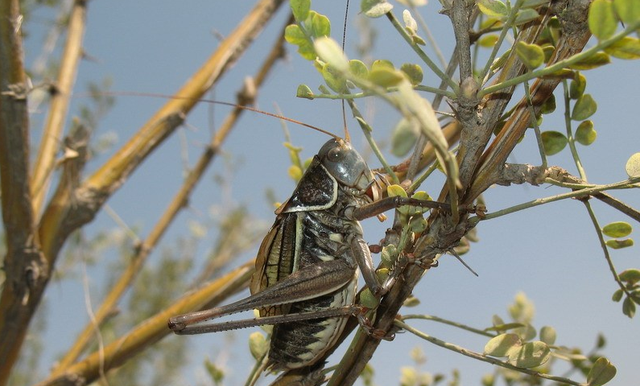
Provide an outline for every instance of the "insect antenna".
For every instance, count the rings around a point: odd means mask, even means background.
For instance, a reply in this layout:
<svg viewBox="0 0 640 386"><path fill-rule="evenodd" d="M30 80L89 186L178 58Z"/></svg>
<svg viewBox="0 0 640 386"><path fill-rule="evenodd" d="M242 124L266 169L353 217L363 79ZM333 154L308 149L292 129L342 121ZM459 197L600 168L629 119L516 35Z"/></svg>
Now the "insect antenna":
<svg viewBox="0 0 640 386"><path fill-rule="evenodd" d="M343 98L341 102L342 112L343 124L344 136L344 140L349 143L351 142L350 138L350 134L348 130L346 118L346 112L345 101ZM345 47L347 27L350 0L346 0L345 13L343 24L342 49L344 53Z"/></svg>
<svg viewBox="0 0 640 386"><path fill-rule="evenodd" d="M340 137L328 131L312 125L278 114L265 111L252 107L229 102L207 99L198 99L198 102L220 105L232 107L257 113L289 122L293 123L300 126L306 127L334 138L339 139ZM120 91L108 91L100 93L103 95L110 96L127 96L150 97L169 99L186 100L193 98L173 95L160 94L140 92ZM75 97L82 97L89 96L88 94L76 94Z"/></svg>

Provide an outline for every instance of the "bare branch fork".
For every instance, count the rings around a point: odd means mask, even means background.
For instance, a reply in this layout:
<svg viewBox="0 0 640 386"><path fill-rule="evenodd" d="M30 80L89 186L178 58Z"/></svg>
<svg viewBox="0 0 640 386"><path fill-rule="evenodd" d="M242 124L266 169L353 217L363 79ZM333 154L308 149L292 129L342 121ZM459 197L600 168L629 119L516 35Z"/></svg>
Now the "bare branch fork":
<svg viewBox="0 0 640 386"><path fill-rule="evenodd" d="M36 173L37 184L30 187L28 157L29 142L26 103L27 84L24 70L20 31L21 17L18 0L1 0L0 5L0 57L12 59L0 61L0 89L2 93L0 100L0 166L2 173L2 195L4 228L13 236L7 239L8 253L5 260L7 279L0 298L0 334L4 337L0 343L0 386L5 384L18 355L30 322L48 282L59 252L68 236L77 228L91 221L103 204L128 178L144 159L181 124L185 116L203 95L242 54L282 2L281 0L261 0L202 67L176 94L183 98L171 100L155 114L123 148L90 177L80 183L78 174L63 177L37 225L34 210L40 207L32 198L32 187L44 188L53 157L49 145L43 145ZM66 45L74 47L64 51L68 55L79 55L86 3L78 1L75 8L80 25L68 36L75 40ZM58 82L58 86L72 86L78 58L67 58L69 63ZM59 138L59 124L52 124L48 135L43 136L45 141ZM60 115L53 121L60 121L66 109L66 95L62 95L61 103L56 110Z"/></svg>

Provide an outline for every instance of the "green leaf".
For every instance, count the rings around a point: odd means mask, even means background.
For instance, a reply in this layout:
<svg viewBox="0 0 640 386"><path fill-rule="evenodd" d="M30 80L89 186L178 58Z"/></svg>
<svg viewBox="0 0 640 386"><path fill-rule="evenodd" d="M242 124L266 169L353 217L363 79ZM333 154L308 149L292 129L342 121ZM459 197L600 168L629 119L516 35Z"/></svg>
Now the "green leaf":
<svg viewBox="0 0 640 386"><path fill-rule="evenodd" d="M395 68L392 62L388 60L382 59L378 59L373 62L371 66L371 70L385 69L390 70L394 70Z"/></svg>
<svg viewBox="0 0 640 386"><path fill-rule="evenodd" d="M307 19L309 15L310 7L311 3L310 0L290 0L290 7L292 11L294 17L296 21L301 22Z"/></svg>
<svg viewBox="0 0 640 386"><path fill-rule="evenodd" d="M625 168L627 175L631 178L640 177L640 153L634 153L628 160L625 166Z"/></svg>
<svg viewBox="0 0 640 386"><path fill-rule="evenodd" d="M521 8L536 8L542 5L544 5L548 4L548 0L525 0L523 3Z"/></svg>
<svg viewBox="0 0 640 386"><path fill-rule="evenodd" d="M269 345L265 337L262 332L254 332L250 334L249 341L249 345L250 351L255 360L261 359L268 349Z"/></svg>
<svg viewBox="0 0 640 386"><path fill-rule="evenodd" d="M598 52L569 66L569 68L576 70L588 70L596 68L601 66L606 65L611 63L610 56L603 52Z"/></svg>
<svg viewBox="0 0 640 386"><path fill-rule="evenodd" d="M585 76L579 72L575 72L574 78L571 82L570 87L570 99L577 99L583 95L586 88L587 81Z"/></svg>
<svg viewBox="0 0 640 386"><path fill-rule="evenodd" d="M479 10L484 14L490 17L494 17L501 18L508 16L508 10L505 4L498 0L481 0L477 2Z"/></svg>
<svg viewBox="0 0 640 386"><path fill-rule="evenodd" d="M591 144L595 141L597 137L597 133L594 129L594 123L590 120L586 120L581 122L577 128L575 134L575 138L581 145L587 146Z"/></svg>
<svg viewBox="0 0 640 386"><path fill-rule="evenodd" d="M378 306L379 302L379 299L375 296L372 293L369 288L365 288L365 289L361 291L359 301L360 299L360 304L365 307L370 309L374 309Z"/></svg>
<svg viewBox="0 0 640 386"><path fill-rule="evenodd" d="M588 22L589 28L595 37L601 40L607 39L613 35L617 28L617 21L612 2L609 0L594 0L589 9Z"/></svg>
<svg viewBox="0 0 640 386"><path fill-rule="evenodd" d="M514 329L513 332L520 336L520 338L524 341L528 341L534 338L535 338L536 334L537 334L536 329L530 324L528 323L523 326L519 328Z"/></svg>
<svg viewBox="0 0 640 386"><path fill-rule="evenodd" d="M321 69L321 74L326 84L334 91L338 93L344 93L347 91L346 80L341 73L331 66L327 64Z"/></svg>
<svg viewBox="0 0 640 386"><path fill-rule="evenodd" d="M417 30L417 24L415 20L412 16L409 10L404 10L403 13L403 20L405 24L405 28L413 32L414 34Z"/></svg>
<svg viewBox="0 0 640 386"><path fill-rule="evenodd" d="M380 69L372 69L369 75L369 80L377 85L385 88L390 87L397 86L404 78L401 72L395 70L391 70L382 68Z"/></svg>
<svg viewBox="0 0 640 386"><path fill-rule="evenodd" d="M633 230L631 224L626 222L620 221L618 222L613 222L606 225L602 228L602 232L607 236L612 237L625 237L629 235Z"/></svg>
<svg viewBox="0 0 640 386"><path fill-rule="evenodd" d="M325 15L319 14L315 12L311 12L312 18L311 16L310 31L311 35L315 38L326 37L330 36L331 30L331 26L330 21Z"/></svg>
<svg viewBox="0 0 640 386"><path fill-rule="evenodd" d="M308 85L302 84L298 86L296 94L297 97L302 98L313 100L314 98L314 94Z"/></svg>
<svg viewBox="0 0 640 386"><path fill-rule="evenodd" d="M369 71L367 67L362 61L353 59L349 61L349 71L355 78L366 79L368 78Z"/></svg>
<svg viewBox="0 0 640 386"><path fill-rule="evenodd" d="M636 0L613 0L613 7L620 20L626 25L634 23L640 20L640 3Z"/></svg>
<svg viewBox="0 0 640 386"><path fill-rule="evenodd" d="M329 64L340 72L344 73L349 71L349 62L344 53L336 41L327 37L318 37L314 42L314 48L320 58L325 62Z"/></svg>
<svg viewBox="0 0 640 386"><path fill-rule="evenodd" d="M485 329L485 331L495 331L499 332L502 331L513 330L519 328L526 326L525 325L521 323L497 323L497 320L494 320L495 325L491 327ZM499 318L498 316L494 315L494 318Z"/></svg>
<svg viewBox="0 0 640 386"><path fill-rule="evenodd" d="M629 318L633 318L635 314L636 310L636 307L634 302L628 297L626 297L623 302L622 309L623 307L623 314L629 317Z"/></svg>
<svg viewBox="0 0 640 386"><path fill-rule="evenodd" d="M604 49L605 52L619 59L640 59L640 39L626 36L612 44Z"/></svg>
<svg viewBox="0 0 640 386"><path fill-rule="evenodd" d="M529 342L525 344L518 350L511 351L509 357L509 362L517 367L526 368L532 368L537 367L547 362L551 356L551 351L546 343L539 341L532 342Z"/></svg>
<svg viewBox="0 0 640 386"><path fill-rule="evenodd" d="M543 114L549 114L555 111L556 107L556 102L555 95L551 94L543 103L540 108L540 113Z"/></svg>
<svg viewBox="0 0 640 386"><path fill-rule="evenodd" d="M597 104L590 94L584 94L578 98L574 106L572 111L571 118L576 121L581 121L586 119L593 115L597 110Z"/></svg>
<svg viewBox="0 0 640 386"><path fill-rule="evenodd" d="M619 274L620 279L625 282L629 284L633 285L639 282L640 282L640 270L632 268L633 269L629 269L625 270Z"/></svg>
<svg viewBox="0 0 640 386"><path fill-rule="evenodd" d="M522 343L518 335L514 334L502 334L490 339L487 343L484 348L484 354L499 357L503 357L509 355L509 352L519 349L521 347Z"/></svg>
<svg viewBox="0 0 640 386"><path fill-rule="evenodd" d="M516 44L516 52L518 56L526 66L530 69L534 69L540 66L544 61L544 53L543 49L539 46L535 44L530 44L520 41Z"/></svg>
<svg viewBox="0 0 640 386"><path fill-rule="evenodd" d="M486 48L490 48L494 46L498 40L498 38L499 38L497 34L487 34L483 36L478 40L478 44L482 47Z"/></svg>
<svg viewBox="0 0 640 386"><path fill-rule="evenodd" d="M541 341L549 345L553 345L555 343L557 335L556 331L553 327L547 326L543 326L540 331L540 337Z"/></svg>
<svg viewBox="0 0 640 386"><path fill-rule="evenodd" d="M426 219L423 218L425 217L415 215L411 218L409 226L410 225L411 232L417 233L421 233L425 231L427 229L428 225ZM424 208L419 208L422 209Z"/></svg>
<svg viewBox="0 0 640 386"><path fill-rule="evenodd" d="M391 11L393 6L385 0L363 0L361 3L361 12L365 14L367 17L374 18L380 17Z"/></svg>
<svg viewBox="0 0 640 386"><path fill-rule="evenodd" d="M408 197L406 191L400 185L394 184L393 185L389 185L387 188L387 193L389 197L393 197L397 196L404 197Z"/></svg>
<svg viewBox="0 0 640 386"><path fill-rule="evenodd" d="M621 289L617 289L612 296L612 300L615 302L619 302L621 300L623 295L624 295L624 291Z"/></svg>
<svg viewBox="0 0 640 386"><path fill-rule="evenodd" d="M607 240L605 244L609 247L613 249L620 249L633 246L634 244L633 239L625 239L623 240L613 239L611 240Z"/></svg>
<svg viewBox="0 0 640 386"><path fill-rule="evenodd" d="M297 182L300 181L301 177L302 177L303 173L300 167L296 165L290 165L288 169L288 174L290 178Z"/></svg>
<svg viewBox="0 0 640 386"><path fill-rule="evenodd" d="M311 60L315 60L317 56L314 48L311 41L307 37L298 25L288 25L285 30L285 40L289 43L298 46L298 52L304 59Z"/></svg>
<svg viewBox="0 0 640 386"><path fill-rule="evenodd" d="M597 359L587 375L587 386L600 386L605 384L611 380L616 375L617 369L612 365L610 361L603 357Z"/></svg>
<svg viewBox="0 0 640 386"><path fill-rule="evenodd" d="M546 131L541 133L541 137L543 145L544 150L546 155L553 155L558 153L564 149L568 142L566 136L560 132L554 131Z"/></svg>
<svg viewBox="0 0 640 386"><path fill-rule="evenodd" d="M398 157L402 157L408 154L413 148L419 136L420 131L415 121L413 122L406 119L402 118L394 128L392 134L392 138L391 150L392 154Z"/></svg>
<svg viewBox="0 0 640 386"><path fill-rule="evenodd" d="M400 70L405 73L411 84L415 86L421 83L423 79L423 71L421 67L417 64L406 63L401 66Z"/></svg>
<svg viewBox="0 0 640 386"><path fill-rule="evenodd" d="M521 9L517 14L516 19L515 17L514 24L517 26L521 25L528 22L536 19L540 16L538 12L536 10L532 9Z"/></svg>

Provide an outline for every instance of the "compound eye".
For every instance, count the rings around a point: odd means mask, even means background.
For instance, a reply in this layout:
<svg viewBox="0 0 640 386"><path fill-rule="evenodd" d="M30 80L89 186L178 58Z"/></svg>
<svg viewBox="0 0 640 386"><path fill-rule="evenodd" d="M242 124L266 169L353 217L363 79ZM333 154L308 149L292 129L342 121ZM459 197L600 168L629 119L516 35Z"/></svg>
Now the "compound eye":
<svg viewBox="0 0 640 386"><path fill-rule="evenodd" d="M344 158L344 153L343 149L342 149L338 147L331 149L327 154L327 159L332 162L337 162Z"/></svg>

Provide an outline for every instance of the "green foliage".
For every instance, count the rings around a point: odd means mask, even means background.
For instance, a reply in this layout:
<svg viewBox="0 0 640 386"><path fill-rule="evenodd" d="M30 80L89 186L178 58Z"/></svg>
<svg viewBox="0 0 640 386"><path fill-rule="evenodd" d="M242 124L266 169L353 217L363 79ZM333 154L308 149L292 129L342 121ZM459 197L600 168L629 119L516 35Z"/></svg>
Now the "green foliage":
<svg viewBox="0 0 640 386"><path fill-rule="evenodd" d="M368 17L375 18L380 17L384 15L393 9L393 5L392 5L385 0L362 0L361 3L361 12Z"/></svg>
<svg viewBox="0 0 640 386"><path fill-rule="evenodd" d="M625 166L625 168L627 175L631 178L635 178L640 177L640 153L634 153L628 160Z"/></svg>
<svg viewBox="0 0 640 386"><path fill-rule="evenodd" d="M614 34L617 28L617 22L612 3L610 0L594 0L589 11L589 27L595 37L601 40L609 38Z"/></svg>
<svg viewBox="0 0 640 386"><path fill-rule="evenodd" d="M576 128L575 137L576 141L585 146L591 145L595 141L597 137L597 133L591 120L586 120L578 124L580 125Z"/></svg>
<svg viewBox="0 0 640 386"><path fill-rule="evenodd" d="M558 153L563 150L566 146L568 141L565 135L559 132L555 131L546 131L542 133L541 132L541 136L544 149L546 155L553 155Z"/></svg>
<svg viewBox="0 0 640 386"><path fill-rule="evenodd" d="M590 94L582 94L577 100L572 111L571 117L573 120L580 121L584 120L592 116L596 112L597 108L597 104L593 98Z"/></svg>
<svg viewBox="0 0 640 386"><path fill-rule="evenodd" d="M516 44L516 53L526 66L531 70L536 68L540 66L544 61L545 57L543 49L539 45L533 44L529 44L521 41Z"/></svg>

